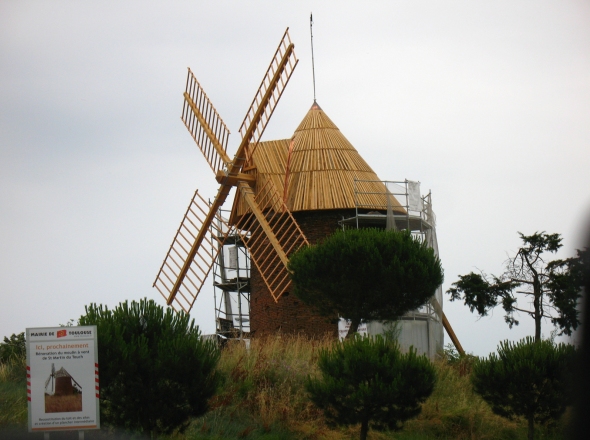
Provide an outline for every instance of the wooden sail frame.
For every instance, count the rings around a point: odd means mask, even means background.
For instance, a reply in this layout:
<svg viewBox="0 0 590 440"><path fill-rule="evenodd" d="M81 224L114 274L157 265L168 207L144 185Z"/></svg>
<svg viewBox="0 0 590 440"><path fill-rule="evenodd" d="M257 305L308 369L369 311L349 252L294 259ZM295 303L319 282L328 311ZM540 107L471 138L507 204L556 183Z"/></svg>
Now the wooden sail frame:
<svg viewBox="0 0 590 440"><path fill-rule="evenodd" d="M222 169L230 160L226 152L230 132L207 96L200 84L195 77L190 68L188 68L186 89L183 95L185 99L182 112L181 119L204 156L214 173Z"/></svg>
<svg viewBox="0 0 590 440"><path fill-rule="evenodd" d="M185 282L195 258L199 256L204 242L215 217L227 198L232 187L243 184L254 184L251 176L242 175L242 171L259 141L298 62L287 28L246 115L240 130L242 138L234 157L231 161L225 152L229 132L194 76L189 70L187 81L187 90L184 94L185 101L182 119L214 172L220 185L218 192L208 212L203 218L199 218L199 229L191 236L193 244L182 246L182 260L180 264L173 258L173 254L178 251L180 240L177 234L153 286L161 285L160 293L167 292L166 303L171 306L179 293L183 303L190 310L202 285L201 277L197 277L199 283L192 283L192 289ZM204 274L210 270L215 256L211 254L201 270ZM178 271L172 270L168 260L174 261ZM179 231L183 228L187 219L186 214ZM163 281L165 277L172 286ZM187 212L191 212L192 201ZM180 291L184 286L185 292ZM223 164L223 171L219 168Z"/></svg>
<svg viewBox="0 0 590 440"><path fill-rule="evenodd" d="M289 34L289 28L287 28L284 34L266 73L239 129L242 139L242 143L240 147L246 149L246 161L250 162L251 157L255 150L257 145L260 140L268 122L274 111L298 62L297 58L294 51L294 45L291 40Z"/></svg>
<svg viewBox="0 0 590 440"><path fill-rule="evenodd" d="M241 217L235 228L249 252L251 259L258 270L271 295L276 302L290 286L291 282L288 270L288 255L302 247L309 244L307 239L283 201L282 196L269 179L264 186L258 188L256 196L248 185L242 183L239 187L239 191L249 207L249 211Z"/></svg>
<svg viewBox="0 0 590 440"><path fill-rule="evenodd" d="M205 220L211 208L210 204L201 196L197 190L193 196L153 285L167 301L181 270L188 260L191 247L198 233L205 228ZM188 271L181 284L178 293L170 304L175 311L182 310L188 313L194 304L201 290L214 262L218 255L229 230L227 223L216 211L217 220L209 225L210 235L203 238L207 246L200 246L188 265Z"/></svg>

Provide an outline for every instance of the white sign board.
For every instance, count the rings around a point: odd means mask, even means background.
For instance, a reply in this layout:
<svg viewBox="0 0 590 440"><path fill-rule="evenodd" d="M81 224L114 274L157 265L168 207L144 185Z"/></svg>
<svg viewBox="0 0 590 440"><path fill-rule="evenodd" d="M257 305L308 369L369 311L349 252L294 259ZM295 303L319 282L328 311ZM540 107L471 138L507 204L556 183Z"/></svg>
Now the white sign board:
<svg viewBox="0 0 590 440"><path fill-rule="evenodd" d="M352 321L340 318L338 324L339 338L342 342L348 333ZM361 322L358 327L357 333L362 336L367 336L367 322Z"/></svg>
<svg viewBox="0 0 590 440"><path fill-rule="evenodd" d="M40 431L80 430L99 429L99 399L97 330L95 326L74 327L28 328L26 334L28 414L28 424L29 432Z"/></svg>

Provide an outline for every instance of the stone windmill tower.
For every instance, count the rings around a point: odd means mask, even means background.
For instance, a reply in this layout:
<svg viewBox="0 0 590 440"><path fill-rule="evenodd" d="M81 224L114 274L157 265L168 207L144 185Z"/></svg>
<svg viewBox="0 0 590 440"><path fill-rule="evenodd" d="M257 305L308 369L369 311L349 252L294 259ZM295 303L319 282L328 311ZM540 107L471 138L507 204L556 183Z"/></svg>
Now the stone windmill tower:
<svg viewBox="0 0 590 440"><path fill-rule="evenodd" d="M233 160L226 153L229 131L189 69L182 119L212 169L220 187L214 201L209 203L196 191L153 285L173 308L189 312L213 266L214 285L221 290L219 305L216 297L217 333L226 337L247 332L256 335L275 332L302 333L314 336L337 332L337 324L316 315L290 294L290 281L287 270L289 255L304 245L316 242L344 225L405 227L432 236L433 222L427 216L427 209L412 214L406 180L405 203L400 203L396 194L375 173L315 101L291 137L287 139L259 142L265 127L297 63L287 29L240 129L242 139ZM227 247L239 248L246 257L245 263L235 256L228 265L225 256ZM445 318L440 305L442 298L434 298L433 314L440 327ZM223 211L223 205L233 187L237 188L231 210ZM226 274L228 268L235 271L233 277ZM247 269L240 273L239 265Z"/></svg>

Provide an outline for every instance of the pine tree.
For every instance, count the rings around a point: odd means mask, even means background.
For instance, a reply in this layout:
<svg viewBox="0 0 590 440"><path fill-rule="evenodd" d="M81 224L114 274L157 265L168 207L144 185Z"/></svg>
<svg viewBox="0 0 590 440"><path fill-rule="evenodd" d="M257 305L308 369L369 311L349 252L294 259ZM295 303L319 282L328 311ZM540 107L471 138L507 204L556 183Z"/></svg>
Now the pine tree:
<svg viewBox="0 0 590 440"><path fill-rule="evenodd" d="M294 285L294 292L302 301L316 309L321 314L328 317L341 317L352 320L347 338L355 333L361 320L396 320L404 314L425 304L434 294L436 289L443 281L443 272L440 261L426 244L406 231L386 231L375 229L355 229L337 232L318 244L302 248L290 257L289 268Z"/></svg>
<svg viewBox="0 0 590 440"><path fill-rule="evenodd" d="M528 421L528 440L534 439L534 424L556 420L564 413L566 406L571 404L571 375L575 360L575 347L563 344L556 345L550 340L535 341L530 336L516 343L505 341L500 344L497 356L494 352L486 359L479 359L474 362L471 379L474 389L491 407L494 413L510 419L520 415Z"/></svg>
<svg viewBox="0 0 590 440"><path fill-rule="evenodd" d="M98 359L100 371L100 393L101 421L105 424L134 431L147 432L151 434L170 433L176 429L184 430L191 419L207 412L207 401L215 392L218 380L215 370L219 357L219 351L213 343L204 341L200 336L199 329L187 314L174 312L171 308L164 309L151 300L143 299L138 303L134 301L130 304L126 301L111 310L101 305L92 304L86 307L86 314L80 318L79 325L96 325L98 337Z"/></svg>
<svg viewBox="0 0 590 440"><path fill-rule="evenodd" d="M433 391L435 380L435 371L429 360L424 356L418 356L412 347L408 353L403 354L396 342L389 341L379 336L373 338L356 336L336 344L332 350L320 351L318 365L322 375L318 378L308 378L307 388L313 402L323 410L329 423L336 425L361 425L360 440L366 439L370 427L377 430L400 430L403 422L418 415L421 411L421 405Z"/></svg>

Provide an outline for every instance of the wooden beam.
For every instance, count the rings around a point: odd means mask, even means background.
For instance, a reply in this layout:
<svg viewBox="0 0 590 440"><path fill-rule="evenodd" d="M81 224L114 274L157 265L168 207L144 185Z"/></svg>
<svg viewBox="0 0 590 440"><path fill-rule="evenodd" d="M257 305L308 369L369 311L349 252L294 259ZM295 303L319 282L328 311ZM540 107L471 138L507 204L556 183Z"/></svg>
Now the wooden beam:
<svg viewBox="0 0 590 440"><path fill-rule="evenodd" d="M251 186L255 185L256 181L256 176L254 175L239 173L236 175L227 175L223 170L219 170L216 174L216 178L217 182L224 185L237 186L240 181L246 182Z"/></svg>
<svg viewBox="0 0 590 440"><path fill-rule="evenodd" d="M183 94L186 101L188 103L199 122L212 143L215 149L221 158L223 162L227 165L230 161L229 157L216 137L202 114L187 92L184 92Z"/></svg>
<svg viewBox="0 0 590 440"><path fill-rule="evenodd" d="M454 345L461 356L465 355L465 352L462 347L449 322L444 313L443 313L442 317L443 325Z"/></svg>
<svg viewBox="0 0 590 440"><path fill-rule="evenodd" d="M460 355L465 355L465 352L460 343L440 305L436 298L432 297L430 301L431 304L434 308L436 312L442 319L443 326L449 336L455 347Z"/></svg>
<svg viewBox="0 0 590 440"><path fill-rule="evenodd" d="M269 241L277 253L286 269L289 260L273 231L271 226L268 223L261 209L254 199L254 196L249 186L245 182L240 182L238 188L239 188L244 199L255 216Z"/></svg>

